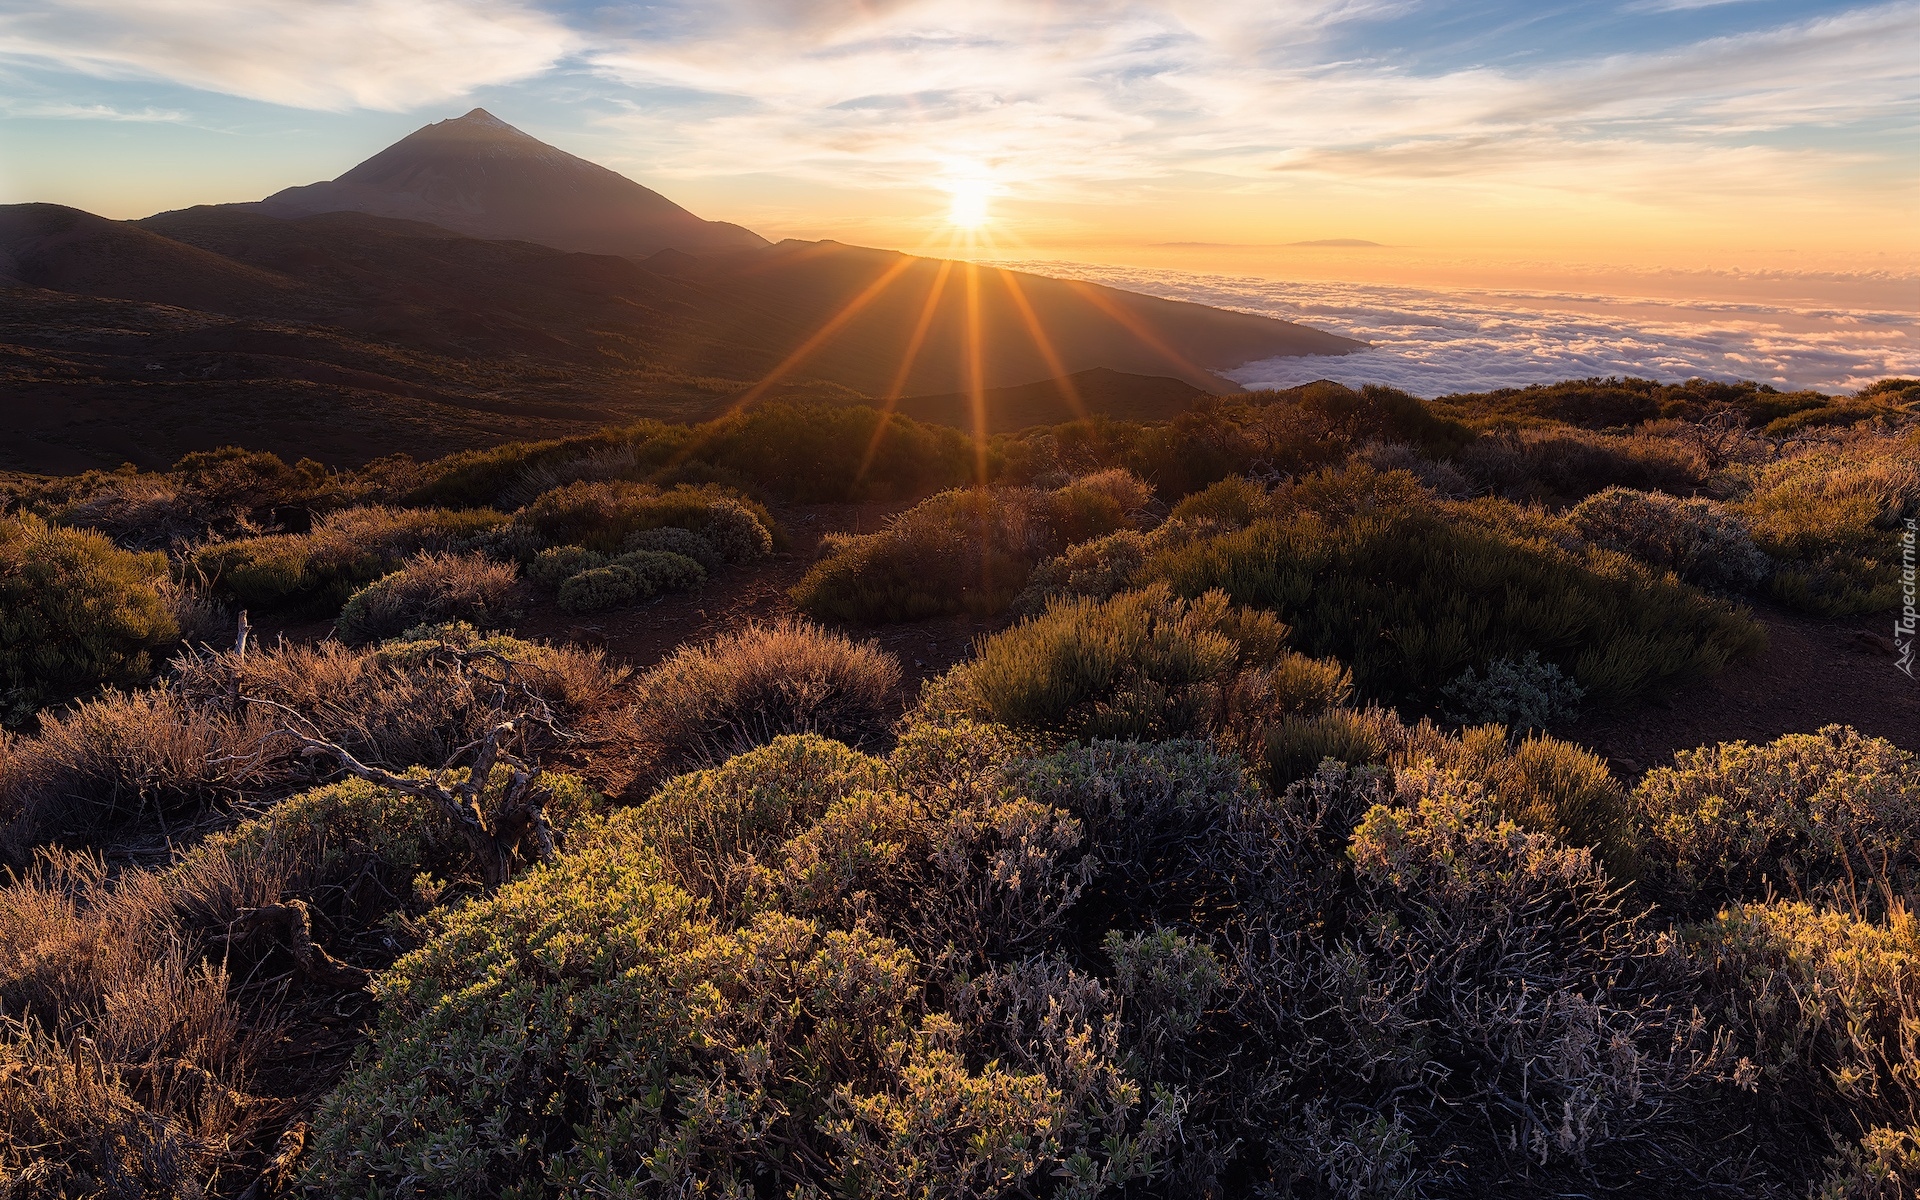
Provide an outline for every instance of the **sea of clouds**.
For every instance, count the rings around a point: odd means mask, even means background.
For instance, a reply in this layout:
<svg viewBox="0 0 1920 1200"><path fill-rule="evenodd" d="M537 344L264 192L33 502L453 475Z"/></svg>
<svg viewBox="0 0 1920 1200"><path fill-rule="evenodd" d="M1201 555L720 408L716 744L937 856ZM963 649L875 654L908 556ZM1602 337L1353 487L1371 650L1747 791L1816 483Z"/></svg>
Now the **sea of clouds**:
<svg viewBox="0 0 1920 1200"><path fill-rule="evenodd" d="M1344 356L1281 357L1250 363L1222 374L1247 387L1285 387L1324 378L1350 385L1385 383L1424 397L1589 377L1634 376L1671 382L1694 378L1754 380L1779 387L1844 392L1888 376L1920 376L1920 317L1908 312L1664 300L1579 293L1439 289L1320 281L1292 281L1062 262L1006 264L1057 277L1076 278L1153 295L1258 313L1367 341L1372 348Z"/></svg>

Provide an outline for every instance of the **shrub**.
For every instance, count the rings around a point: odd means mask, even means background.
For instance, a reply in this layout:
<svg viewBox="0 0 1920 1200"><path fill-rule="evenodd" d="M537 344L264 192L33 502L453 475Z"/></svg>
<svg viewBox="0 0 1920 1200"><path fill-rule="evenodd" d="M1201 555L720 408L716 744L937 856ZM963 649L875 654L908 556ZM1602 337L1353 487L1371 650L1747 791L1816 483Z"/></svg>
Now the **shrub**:
<svg viewBox="0 0 1920 1200"><path fill-rule="evenodd" d="M249 608L316 614L335 614L355 590L401 568L408 557L426 551L458 551L506 521L494 511L407 510L374 506L341 510L317 519L307 534L277 534L212 544L194 553L190 561L193 569L224 595Z"/></svg>
<svg viewBox="0 0 1920 1200"><path fill-rule="evenodd" d="M90 856L45 851L0 889L0 1069L9 1073L0 1098L0 1180L68 1195L198 1195L217 1179L283 1176L285 1164L264 1163L257 1132L298 1105L311 1076L259 1066L288 1024L328 1010L365 984L365 967L389 964L400 939L385 918L415 916L434 899L473 887L463 873L466 845L445 815L403 794L352 781L303 792L233 830L203 840L169 867L115 871ZM592 798L575 780L549 776L551 818L563 830L588 812ZM278 987L249 987L247 976L284 977Z"/></svg>
<svg viewBox="0 0 1920 1200"><path fill-rule="evenodd" d="M1052 601L1075 597L1105 600L1128 588L1153 550L1165 543L1167 532L1177 528L1169 524L1150 534L1126 529L1068 547L1064 552L1043 562L1031 573L1023 590L1016 596L1011 607L1017 612L1028 615L1044 611Z"/></svg>
<svg viewBox="0 0 1920 1200"><path fill-rule="evenodd" d="M1110 533L1134 522L1148 492L1140 482L1122 472L1104 472L1045 493L1028 487L944 492L897 516L879 534L830 536L826 554L790 593L797 604L814 618L867 623L918 619L961 610L984 614L1004 609L1021 589L1035 564L1071 542Z"/></svg>
<svg viewBox="0 0 1920 1200"><path fill-rule="evenodd" d="M641 748L655 769L670 772L711 765L787 734L814 733L859 746L879 738L886 726L900 677L898 662L872 642L860 642L804 623L782 622L767 626L750 626L700 646L686 646L636 680L632 712Z"/></svg>
<svg viewBox="0 0 1920 1200"><path fill-rule="evenodd" d="M165 575L165 562L159 555L136 555L118 549L98 533L56 528L29 514L16 518L0 518L0 724L23 724L40 708L108 684L125 685L142 681L153 672L155 652L177 641L180 631L156 585Z"/></svg>
<svg viewBox="0 0 1920 1200"><path fill-rule="evenodd" d="M629 536L623 545L625 552L648 551L673 553L694 560L710 575L726 565L728 561L708 535L676 527L663 527L657 529L640 531ZM708 531L723 533L710 522ZM751 554L736 554L736 557L751 557Z"/></svg>
<svg viewBox="0 0 1920 1200"><path fill-rule="evenodd" d="M1209 521L1241 529L1270 512L1267 490L1245 476L1231 476L1185 498L1172 508L1170 520L1177 522L1196 522Z"/></svg>
<svg viewBox="0 0 1920 1200"><path fill-rule="evenodd" d="M383 577L354 593L342 610L335 629L347 644L361 644L391 638L416 625L464 621L482 627L502 625L508 618L507 604L518 572L512 564L496 564L479 555L421 553L408 560L401 570Z"/></svg>
<svg viewBox="0 0 1920 1200"><path fill-rule="evenodd" d="M1776 599L1800 610L1831 616L1883 611L1898 604L1899 543L1893 531L1920 512L1920 428L1901 431L1851 431L1829 434L1791 456L1747 472L1748 495L1732 505L1749 524L1756 543L1779 563L1768 590Z"/></svg>
<svg viewBox="0 0 1920 1200"><path fill-rule="evenodd" d="M1273 786L1278 790L1310 777L1327 759L1347 767L1386 763L1391 752L1405 744L1407 729L1393 710L1371 706L1361 709L1334 707L1323 712L1302 714L1283 719L1267 730L1261 750Z"/></svg>
<svg viewBox="0 0 1920 1200"><path fill-rule="evenodd" d="M1499 724L1528 729L1543 728L1575 717L1584 694L1581 688L1563 675L1556 664L1540 662L1537 652L1530 652L1518 662L1504 658L1488 663L1484 679L1471 667L1440 691L1445 719L1462 725Z"/></svg>
<svg viewBox="0 0 1920 1200"><path fill-rule="evenodd" d="M1645 881L1661 899L1683 912L1708 913L1726 902L1763 899L1770 890L1858 912L1884 914L1920 891L1920 758L1885 741L1831 725L1814 735L1788 735L1762 747L1738 741L1678 753L1673 767L1649 771L1633 794L1646 861Z"/></svg>
<svg viewBox="0 0 1920 1200"><path fill-rule="evenodd" d="M703 534L725 562L745 561L772 552L774 522L766 511L720 488L683 486L667 489L627 481L579 482L544 493L516 514L513 520L549 545L569 544L608 554L618 553L632 534L667 527L686 528Z"/></svg>
<svg viewBox="0 0 1920 1200"><path fill-rule="evenodd" d="M706 577L704 570L694 560L675 553L642 550L627 553L606 561L606 565L582 570L566 578L560 585L557 599L560 607L575 612L590 612L640 603L664 592L687 590L703 583Z"/></svg>
<svg viewBox="0 0 1920 1200"><path fill-rule="evenodd" d="M1760 1092L1742 1114L1756 1124L1759 1153L1791 1170L1830 1160L1837 1168L1821 1196L1898 1196L1898 1180L1913 1173L1912 1142L1898 1131L1920 1127L1920 1060L1911 1032L1920 970L1920 929L1904 910L1880 924L1793 900L1736 906L1688 935L1702 1001L1723 1015L1722 1036L1728 1038L1732 1085Z"/></svg>
<svg viewBox="0 0 1920 1200"><path fill-rule="evenodd" d="M528 569L528 577L539 585L550 590L557 590L570 578L584 571L606 566L608 556L578 546L564 545L542 550L533 560Z"/></svg>
<svg viewBox="0 0 1920 1200"><path fill-rule="evenodd" d="M1754 543L1742 524L1717 503L1703 498L1681 499L1614 486L1585 499L1568 513L1569 521L1581 537L1594 544L1631 555L1658 568L1671 571L1697 586L1735 593L1753 590L1770 575L1772 563Z"/></svg>
<svg viewBox="0 0 1920 1200"><path fill-rule="evenodd" d="M1057 603L1045 613L982 642L973 661L955 669L937 692L937 707L1059 737L1164 737L1211 729L1223 721L1235 697L1264 689L1278 708L1313 704L1342 689L1344 674L1335 663L1315 671L1284 650L1286 628L1267 615L1234 609L1221 593L1208 593L1191 602L1177 599L1163 585L1103 601L1079 600Z"/></svg>
<svg viewBox="0 0 1920 1200"><path fill-rule="evenodd" d="M968 994L1006 994L1051 1013L1051 1028L1008 1014L1008 1035L1039 1053L1023 1063L979 1053L994 1026L928 1008L927 962L886 935L762 909L719 921L707 915L648 850L643 813L624 813L559 863L437 919L434 937L385 976L377 1049L322 1106L307 1182L328 1194L356 1194L391 1181L443 1191L519 1193L530 1187L718 1189L741 1193L754 1183L818 1194L995 1196L1057 1174L1090 1194L1149 1174L1169 1131L1164 1122L1141 1124L1141 1091L1119 1067L1109 1004L1084 976L984 972ZM784 785L777 773L763 774L748 795ZM706 841L710 854L733 857L725 842ZM787 752L780 742L747 759Z"/></svg>
<svg viewBox="0 0 1920 1200"><path fill-rule="evenodd" d="M151 823L180 836L243 804L271 802L309 781L321 766L301 758L278 731L291 724L350 749L361 760L393 768L440 763L484 733L497 720L496 689L529 687L565 722L592 727L610 712L621 692L625 671L609 667L601 650L549 647L505 637L481 638L468 626L414 631L417 640L390 642L376 651L353 651L331 641L315 646L283 645L246 654L202 652L177 659L169 686L130 694L112 693L45 722L38 737L14 739L0 747L0 849L23 861L33 845ZM468 650L488 652L472 670L458 660Z"/></svg>
<svg viewBox="0 0 1920 1200"><path fill-rule="evenodd" d="M1688 678L1708 674L1764 645L1764 632L1747 617L1682 585L1664 581L1618 554L1577 555L1549 541L1494 523L1503 513L1425 499L1410 477L1355 471L1301 481L1282 499L1294 512L1168 550L1148 560L1140 579L1167 581L1177 594L1192 596L1220 587L1237 603L1272 609L1292 625L1301 650L1349 663L1361 696L1428 704L1471 663L1536 654L1568 672L1590 698L1612 703Z"/></svg>

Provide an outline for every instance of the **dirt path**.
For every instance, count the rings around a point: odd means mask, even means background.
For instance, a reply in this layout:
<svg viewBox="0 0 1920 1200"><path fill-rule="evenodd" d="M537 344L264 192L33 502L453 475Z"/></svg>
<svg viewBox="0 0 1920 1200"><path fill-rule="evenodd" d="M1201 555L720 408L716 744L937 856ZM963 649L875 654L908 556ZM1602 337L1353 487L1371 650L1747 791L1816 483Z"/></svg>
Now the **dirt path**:
<svg viewBox="0 0 1920 1200"><path fill-rule="evenodd" d="M1890 622L1871 617L1821 621L1774 608L1754 612L1769 632L1769 649L1751 661L1733 666L1714 679L1684 689L1669 698L1619 713L1599 714L1559 732L1608 756L1619 773L1631 777L1646 769L1670 764L1674 751L1729 740L1768 741L1788 733L1811 733L1828 724L1843 724L1920 752L1920 683L1899 671L1887 649Z"/></svg>

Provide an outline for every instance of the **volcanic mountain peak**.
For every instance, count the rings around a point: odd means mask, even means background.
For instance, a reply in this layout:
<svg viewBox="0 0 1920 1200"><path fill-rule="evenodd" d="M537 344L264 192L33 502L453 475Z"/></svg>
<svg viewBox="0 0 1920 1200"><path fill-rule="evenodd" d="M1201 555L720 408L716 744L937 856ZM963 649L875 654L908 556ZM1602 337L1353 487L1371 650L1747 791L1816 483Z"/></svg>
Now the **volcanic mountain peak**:
<svg viewBox="0 0 1920 1200"><path fill-rule="evenodd" d="M759 248L767 243L751 231L726 223L702 220L659 194L619 174L538 140L478 107L464 116L426 125L329 182L287 189L258 204L259 211L280 217L347 210L425 222L480 238L528 241L573 251L644 257L666 248L703 253Z"/></svg>

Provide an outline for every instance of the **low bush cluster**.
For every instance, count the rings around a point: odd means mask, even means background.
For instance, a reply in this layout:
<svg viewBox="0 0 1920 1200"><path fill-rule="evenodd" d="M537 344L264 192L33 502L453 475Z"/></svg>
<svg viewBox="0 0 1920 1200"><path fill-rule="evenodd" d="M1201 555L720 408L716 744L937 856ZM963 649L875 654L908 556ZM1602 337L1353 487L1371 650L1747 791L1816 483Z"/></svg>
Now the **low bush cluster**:
<svg viewBox="0 0 1920 1200"><path fill-rule="evenodd" d="M1779 601L1820 615L1841 616L1888 610L1898 604L1900 560L1897 531L1905 521L1920 514L1920 428L1886 431L1869 429L1834 431L1815 439L1797 455L1750 469L1745 481L1745 493L1731 505L1747 521L1759 546L1778 562L1768 590Z"/></svg>
<svg viewBox="0 0 1920 1200"><path fill-rule="evenodd" d="M356 652L333 642L219 653L204 651L180 658L167 685L136 692L112 692L43 721L38 735L0 743L0 852L19 862L45 842L112 839L134 828L158 827L178 835L246 805L277 800L330 766L303 758L283 731L292 728L343 746L366 761L396 769L418 764L438 765L484 733L496 716L500 689L530 690L570 723L591 725L618 705L625 671L611 667L600 650L538 645L457 626L421 630L419 638Z"/></svg>
<svg viewBox="0 0 1920 1200"><path fill-rule="evenodd" d="M1236 608L1217 590L1185 602L1158 585L1101 601L1085 599L1056 603L1044 613L980 643L974 660L954 670L936 689L929 704L948 716L977 717L1019 729L1066 737L1162 738L1212 732L1241 737L1283 716L1321 711L1345 700L1352 684L1338 661L1308 658L1285 648L1289 630L1269 613Z"/></svg>
<svg viewBox="0 0 1920 1200"><path fill-rule="evenodd" d="M424 552L461 552L507 520L491 510L404 509L373 506L339 510L316 519L308 533L276 534L213 543L196 550L188 560L191 570L232 601L256 610L331 617L356 590L402 568L409 557Z"/></svg>
<svg viewBox="0 0 1920 1200"><path fill-rule="evenodd" d="M1920 757L1837 725L1811 735L1789 735L1763 747L1737 742L1679 752L1672 767L1650 771L1634 793L1648 862L1646 884L1675 910L1706 917L1727 903L1775 893L1847 911L1882 916L1909 905L1920 892Z"/></svg>
<svg viewBox="0 0 1920 1200"><path fill-rule="evenodd" d="M1394 765L1324 765L1279 791L1260 786L1233 755L1200 740L1072 742L956 720L911 725L884 759L813 736L790 736L666 784L641 804L577 829L569 853L484 900L430 917L428 941L384 976L376 1045L321 1108L305 1183L329 1196L406 1186L467 1194L564 1194L656 1187L856 1196L1351 1195L1521 1196L1617 1188L1759 1197L1899 1195L1914 1116L1908 1044L1914 925L1902 912L1882 923L1797 902L1748 903L1702 925L1664 931L1624 893L1604 859L1573 844L1627 804L1599 762L1557 742L1400 727Z"/></svg>
<svg viewBox="0 0 1920 1200"><path fill-rule="evenodd" d="M1541 662L1537 652L1530 651L1518 661L1501 657L1488 664L1483 678L1471 666L1454 681L1440 689L1443 715L1450 721L1465 725L1498 724L1527 729L1543 728L1575 718L1585 693L1554 664Z"/></svg>
<svg viewBox="0 0 1920 1200"><path fill-rule="evenodd" d="M505 625L509 614L509 598L518 574L514 565L495 563L478 554L439 554L428 552L409 558L399 571L385 576L354 593L343 608L335 628L340 639L353 646L392 638L415 626L463 622L483 628Z"/></svg>
<svg viewBox="0 0 1920 1200"><path fill-rule="evenodd" d="M772 550L774 522L765 510L722 488L681 486L667 489L626 481L579 482L545 492L514 515L514 523L546 546L578 546L605 554L618 554L637 533L679 527L700 534L722 562L738 562L766 555Z"/></svg>
<svg viewBox="0 0 1920 1200"><path fill-rule="evenodd" d="M1573 550L1551 539L1552 526L1508 505L1453 504L1435 499L1410 476L1356 467L1342 473L1314 475L1277 492L1266 501L1270 514L1244 527L1182 538L1148 556L1132 574L1133 586L1160 580L1185 597L1220 588L1236 603L1272 610L1293 626L1301 650L1347 662L1362 696L1432 707L1465 671L1500 661L1524 662L1529 652L1571 677L1583 694L1600 703L1617 702L1687 678L1710 674L1765 643L1761 629L1741 613L1686 586L1670 582L1622 555Z"/></svg>
<svg viewBox="0 0 1920 1200"><path fill-rule="evenodd" d="M446 815L411 797L354 780L300 793L260 817L202 841L171 866L109 873L101 859L48 849L0 887L0 1186L9 1195L107 1196L237 1194L256 1178L275 1191L292 1181L292 1156L275 1156L276 1136L299 1101L283 1037L305 1042L323 1034L312 1021L355 993L410 940L390 918L419 917L429 905L477 890L464 844ZM590 812L594 798L575 779L548 777L550 818L563 830ZM298 979L291 1003L284 985L262 981Z"/></svg>
<svg viewBox="0 0 1920 1200"><path fill-rule="evenodd" d="M830 537L825 555L791 592L796 603L812 617L848 622L873 623L918 619L953 612L993 613L1005 608L1021 590L1035 564L1069 545L1140 524L1152 493L1139 479L1123 471L1111 470L1074 480L1050 491L1024 487L960 490L942 493L895 517L880 533Z"/></svg>
<svg viewBox="0 0 1920 1200"><path fill-rule="evenodd" d="M565 610L583 613L633 605L662 593L689 590L705 582L706 572L697 561L682 554L662 551L638 550L606 559L599 565L587 566L566 577L557 588L557 602Z"/></svg>

